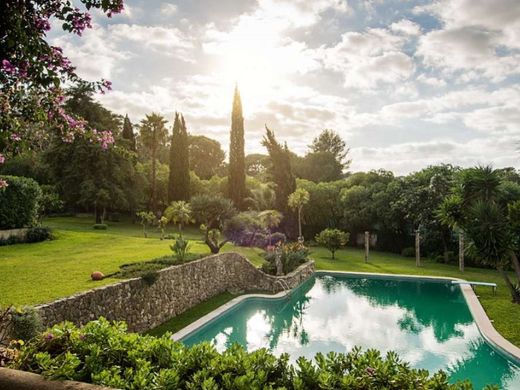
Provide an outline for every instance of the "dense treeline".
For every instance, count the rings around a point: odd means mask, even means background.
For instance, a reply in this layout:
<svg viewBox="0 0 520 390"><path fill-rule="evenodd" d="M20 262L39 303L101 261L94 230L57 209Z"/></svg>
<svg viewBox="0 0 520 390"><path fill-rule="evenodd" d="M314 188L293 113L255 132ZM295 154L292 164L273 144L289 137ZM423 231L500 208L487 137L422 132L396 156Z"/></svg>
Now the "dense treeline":
<svg viewBox="0 0 520 390"><path fill-rule="evenodd" d="M297 211L288 206L288 197L299 187L309 193L305 206L299 207L303 235L307 240L326 228L336 228L350 232L350 245L362 245L360 239L366 230L371 233L376 248L399 253L412 245L414 232L419 229L422 237L421 252L444 262L456 262L458 234L462 228L442 210L447 200L456 197L471 170L447 165L432 166L406 176L398 177L385 170L349 173L349 149L339 135L331 130L325 130L310 143L308 153L302 157L294 154L288 145L277 139L275 132L267 128L263 143L267 154L243 155L244 130L240 95L236 90L233 102L231 149L234 155L232 167L226 165L225 154L218 141L204 136L189 134L189 126L181 113L170 119L155 113L148 114L138 125L133 125L128 117L119 117L93 100L86 90L76 89L69 91L65 109L71 115L82 116L95 130L115 129L115 145L105 150L80 137L69 144L60 140L48 139L37 148L9 159L1 169L1 174L31 177L44 186L45 192L58 194L63 203L62 210L70 212L93 212L98 223L117 214L135 215L137 211L149 210L159 218L172 200L189 200L197 195L216 195L232 199L238 210L278 210L283 216L277 229L294 239L297 235ZM520 199L520 175L514 168L492 170L496 183L495 195L501 199L497 207L505 210ZM239 186L245 174L245 189L233 192L228 178L230 173ZM469 263L478 258L469 252ZM173 122L172 129L167 125L167 118Z"/></svg>

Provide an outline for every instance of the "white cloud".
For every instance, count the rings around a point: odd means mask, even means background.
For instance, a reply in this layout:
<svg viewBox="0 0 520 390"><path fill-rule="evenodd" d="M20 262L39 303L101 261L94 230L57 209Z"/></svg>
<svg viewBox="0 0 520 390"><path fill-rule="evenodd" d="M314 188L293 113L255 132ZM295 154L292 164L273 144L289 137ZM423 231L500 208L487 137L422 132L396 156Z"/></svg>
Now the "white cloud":
<svg viewBox="0 0 520 390"><path fill-rule="evenodd" d="M160 11L163 16L171 16L177 13L178 9L177 5L169 3L166 3L161 5Z"/></svg>
<svg viewBox="0 0 520 390"><path fill-rule="evenodd" d="M417 24L411 21L406 19L403 19L398 22L395 22L390 25L390 29L395 32L406 34L404 35L416 36L421 34L421 27Z"/></svg>
<svg viewBox="0 0 520 390"><path fill-rule="evenodd" d="M326 67L342 73L344 77L344 83L346 87L353 87L370 89L375 87L380 83L396 83L408 79L414 72L414 63L410 57L401 51L406 39L400 36L396 35L385 29L370 29L364 32L348 32L343 34L341 40L338 44L323 51L324 63Z"/></svg>

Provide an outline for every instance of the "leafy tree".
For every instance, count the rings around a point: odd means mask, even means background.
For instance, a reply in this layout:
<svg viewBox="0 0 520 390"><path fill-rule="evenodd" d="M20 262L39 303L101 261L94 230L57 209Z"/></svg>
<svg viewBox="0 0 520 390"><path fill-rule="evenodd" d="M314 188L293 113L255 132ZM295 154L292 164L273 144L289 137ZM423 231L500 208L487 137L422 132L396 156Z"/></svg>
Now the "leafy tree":
<svg viewBox="0 0 520 390"><path fill-rule="evenodd" d="M218 253L228 240L219 241L220 235L226 221L235 215L236 211L231 200L215 195L199 195L193 197L190 202L193 214L197 222L201 224L201 229L204 234L204 241L208 246L212 253Z"/></svg>
<svg viewBox="0 0 520 390"><path fill-rule="evenodd" d="M229 162L229 196L240 210L243 206L243 201L246 196L245 175L245 163L244 140L244 121L242 111L242 106L239 92L236 86L234 96L231 123Z"/></svg>
<svg viewBox="0 0 520 390"><path fill-rule="evenodd" d="M349 237L349 233L342 231L338 229L332 229L328 228L319 233L315 238L316 242L321 245L325 247L330 251L332 255L332 259L335 259L335 252L343 246L345 246L348 242Z"/></svg>
<svg viewBox="0 0 520 390"><path fill-rule="evenodd" d="M258 187L250 190L250 197L246 199L248 205L253 209L259 211L271 209L275 208L276 198L276 194L273 188L273 183L267 182L269 183L263 183Z"/></svg>
<svg viewBox="0 0 520 390"><path fill-rule="evenodd" d="M258 215L263 225L267 228L268 232L268 245L271 246L272 244L272 231L279 226L282 220L282 215L279 211L275 210L265 210Z"/></svg>
<svg viewBox="0 0 520 390"><path fill-rule="evenodd" d="M312 143L309 147L313 153L330 153L338 163L342 166L342 170L347 170L351 163L351 160L346 158L350 150L350 149L346 147L346 144L339 134L334 131L329 129L325 129L315 138L314 138Z"/></svg>
<svg viewBox="0 0 520 390"><path fill-rule="evenodd" d="M135 135L133 130L133 126L129 119L128 115L125 115L123 123L123 129L121 135L122 139L128 144L128 148L132 151L135 152L137 151L136 140Z"/></svg>
<svg viewBox="0 0 520 390"><path fill-rule="evenodd" d="M225 158L225 152L223 151L219 142L210 138L203 136L199 136L189 135L189 153L190 169L195 172L198 177L202 179L207 180L214 176L223 163Z"/></svg>
<svg viewBox="0 0 520 390"><path fill-rule="evenodd" d="M291 220L294 220L294 216L289 212L288 201L288 196L296 190L296 180L292 170L289 151L287 145L283 146L277 141L274 133L266 125L266 134L263 139L262 144L267 148L269 156L270 162L269 174L276 186L276 209L286 216L287 219L285 229L288 236L293 236L291 229L294 225Z"/></svg>
<svg viewBox="0 0 520 390"><path fill-rule="evenodd" d="M266 173L269 162L269 156L262 154L248 154L245 158L246 172L248 176L258 176L262 175Z"/></svg>
<svg viewBox="0 0 520 390"><path fill-rule="evenodd" d="M178 226L180 236L182 236L182 230L184 225L189 224L193 220L192 216L192 212L190 204L184 201L175 201L171 202L170 206L165 210L164 215L167 219L167 221L171 221Z"/></svg>
<svg viewBox="0 0 520 390"><path fill-rule="evenodd" d="M512 265L516 272L518 280L520 281L520 267L515 251L519 249L516 245L519 239L515 237L515 226L508 218L508 214L514 207L514 203L509 210L501 197L500 188L501 179L498 171L487 166L467 169L461 172L458 185L454 187L454 193L444 201L440 208L440 217L443 222L453 228L458 227L464 231L470 240L470 252L483 263L495 266L503 278L510 291L513 302L520 304L520 292L518 286L514 286L505 270L507 266Z"/></svg>
<svg viewBox="0 0 520 390"><path fill-rule="evenodd" d="M136 210L140 192L138 184L139 180L135 165L135 154L117 145L104 151L96 145L83 138L78 138L69 143L64 143L59 140L54 140L44 153L44 158L60 196L67 206L74 209L80 208L94 211L97 224L102 222L107 209L114 209L126 211ZM83 89L74 89L69 92L69 96L65 108L68 112L84 117L92 127L100 129L109 128L117 128L120 124L120 118L104 108L92 99L91 93Z"/></svg>
<svg viewBox="0 0 520 390"><path fill-rule="evenodd" d="M294 167L295 175L299 178L317 182L326 182L338 180L343 177L343 164L339 161L332 152L312 152L307 154L303 157L293 155L291 161Z"/></svg>
<svg viewBox="0 0 520 390"><path fill-rule="evenodd" d="M298 216L298 225L299 239L303 242L302 228L301 221L302 217L302 213L303 207L310 201L310 196L309 192L302 188L297 188L296 191L289 195L288 200L288 205L292 210L297 210Z"/></svg>
<svg viewBox="0 0 520 390"><path fill-rule="evenodd" d="M141 211L135 214L138 217L143 228L143 235L146 239L147 237L147 227L153 225L156 219L155 215L153 212L149 211Z"/></svg>
<svg viewBox="0 0 520 390"><path fill-rule="evenodd" d="M169 190L169 196L168 197L170 201L179 201L181 200L188 201L190 197L189 147L188 138L184 117L176 112L175 117L170 152Z"/></svg>
<svg viewBox="0 0 520 390"><path fill-rule="evenodd" d="M161 115L154 113L148 115L141 121L139 129L140 133L140 139L145 148L150 152L152 165L151 170L151 178L150 180L151 184L148 205L150 210L157 211L156 171L157 159L157 152L160 145L164 144L167 136L166 121Z"/></svg>
<svg viewBox="0 0 520 390"><path fill-rule="evenodd" d="M25 149L30 149L51 134L68 142L80 135L107 147L114 141L110 133L101 134L88 126L84 121L73 117L64 111L62 105L64 99L62 85L82 86L90 91L103 91L111 87L110 81L88 82L79 77L69 59L64 56L61 48L49 45L46 36L51 27L51 20L57 21L64 31L80 35L87 28L91 28L91 14L71 5L71 1L26 0L28 1L4 1L0 2L0 91L0 106L2 110L0 117L0 165L8 157ZM123 0L96 1L92 0L80 0L87 9L98 9L109 16L123 10ZM6 186L5 180L1 180L0 186Z"/></svg>

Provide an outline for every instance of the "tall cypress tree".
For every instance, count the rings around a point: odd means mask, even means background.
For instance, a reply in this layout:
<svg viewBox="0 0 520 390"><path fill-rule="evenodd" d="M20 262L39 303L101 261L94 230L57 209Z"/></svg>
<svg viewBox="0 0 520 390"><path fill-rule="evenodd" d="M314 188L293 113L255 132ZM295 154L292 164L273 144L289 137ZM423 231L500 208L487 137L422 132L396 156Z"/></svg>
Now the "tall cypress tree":
<svg viewBox="0 0 520 390"><path fill-rule="evenodd" d="M123 126L122 134L121 135L123 139L127 141L128 147L131 150L135 152L136 150L136 142L135 135L133 131L133 128L132 124L129 119L128 115L126 115L124 119Z"/></svg>
<svg viewBox="0 0 520 390"><path fill-rule="evenodd" d="M176 113L175 117L170 149L170 168L168 194L169 201L178 201L180 200L189 201L190 197L190 184L189 161L189 147L188 134L184 118L183 116Z"/></svg>
<svg viewBox="0 0 520 390"><path fill-rule="evenodd" d="M246 193L245 180L246 176L245 163L244 140L244 121L242 111L242 106L238 87L235 87L232 112L230 140L230 148L229 155L230 159L229 164L229 176L228 184L229 196L237 208L243 208L243 202Z"/></svg>

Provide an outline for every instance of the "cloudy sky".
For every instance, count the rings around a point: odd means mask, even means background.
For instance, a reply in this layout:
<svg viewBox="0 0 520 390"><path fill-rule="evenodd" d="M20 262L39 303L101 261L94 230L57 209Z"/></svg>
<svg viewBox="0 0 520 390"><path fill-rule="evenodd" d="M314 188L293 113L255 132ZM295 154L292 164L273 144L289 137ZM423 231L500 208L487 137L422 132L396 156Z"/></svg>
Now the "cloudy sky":
<svg viewBox="0 0 520 390"><path fill-rule="evenodd" d="M148 112L159 112L171 120L175 111L184 113L190 133L214 137L227 149L233 87L238 82L244 106L247 152L265 152L260 144L266 123L294 151L304 154L311 139L326 127L338 131L351 148L353 171L384 168L402 174L436 163L444 162L467 166L492 162L495 167L520 166L520 0L391 1L375 0L205 0L189 1L125 0L126 12L111 19L94 14L94 28L79 38L53 30L49 36L51 42L61 45L85 78L94 80L103 77L113 81L114 91L98 98L106 107L120 114L127 114L135 124Z"/></svg>

